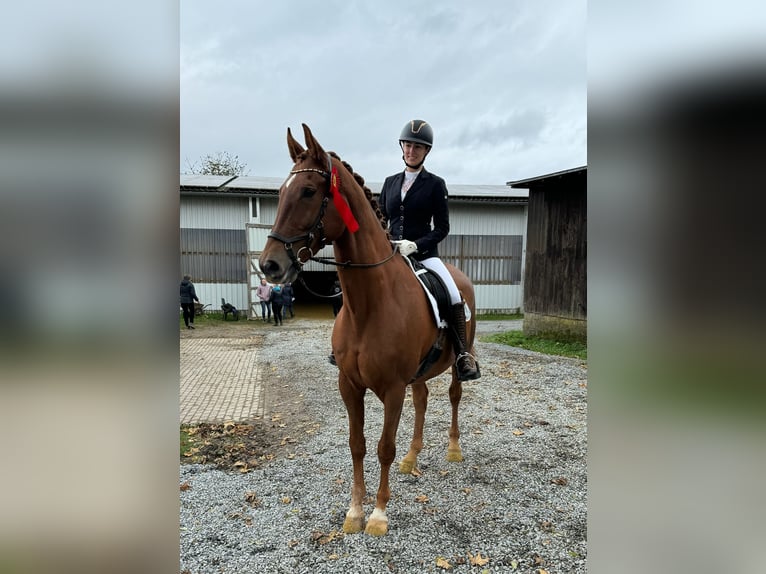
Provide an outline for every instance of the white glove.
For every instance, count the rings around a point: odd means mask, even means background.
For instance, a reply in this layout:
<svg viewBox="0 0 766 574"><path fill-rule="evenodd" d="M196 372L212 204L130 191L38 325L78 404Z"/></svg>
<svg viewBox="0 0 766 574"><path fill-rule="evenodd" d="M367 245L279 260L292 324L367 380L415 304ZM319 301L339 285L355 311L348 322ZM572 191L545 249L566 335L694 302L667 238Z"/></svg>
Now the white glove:
<svg viewBox="0 0 766 574"><path fill-rule="evenodd" d="M400 240L398 242L399 252L404 256L408 256L418 251L417 245L415 242L408 240Z"/></svg>

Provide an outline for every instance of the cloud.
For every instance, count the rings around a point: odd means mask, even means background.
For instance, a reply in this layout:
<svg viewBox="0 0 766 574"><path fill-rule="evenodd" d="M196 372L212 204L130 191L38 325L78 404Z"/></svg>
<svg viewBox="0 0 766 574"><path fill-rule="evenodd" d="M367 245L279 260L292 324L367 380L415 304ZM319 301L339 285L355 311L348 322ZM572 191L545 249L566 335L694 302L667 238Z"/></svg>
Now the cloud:
<svg viewBox="0 0 766 574"><path fill-rule="evenodd" d="M461 158L460 174L496 183L512 178L503 161L509 152L532 155L560 153L562 142L549 142L548 137L564 138L567 146L580 145L581 165L586 162L584 141L568 132L585 126L585 1L569 3L564 7L548 2L506 2L499 0L479 0L469 6L463 3L413 4L400 0L379 4L333 1L320 4L296 0L259 6L245 2L226 3L226 10L203 3L182 4L181 157L193 160L220 149L238 155L254 175L281 176L290 168L284 141L287 126L299 131L301 122L308 123L323 146L339 153L367 179L376 182L403 167L397 141L402 126L411 119L424 118L434 126L438 151ZM494 161L483 161L482 154L494 156Z"/></svg>

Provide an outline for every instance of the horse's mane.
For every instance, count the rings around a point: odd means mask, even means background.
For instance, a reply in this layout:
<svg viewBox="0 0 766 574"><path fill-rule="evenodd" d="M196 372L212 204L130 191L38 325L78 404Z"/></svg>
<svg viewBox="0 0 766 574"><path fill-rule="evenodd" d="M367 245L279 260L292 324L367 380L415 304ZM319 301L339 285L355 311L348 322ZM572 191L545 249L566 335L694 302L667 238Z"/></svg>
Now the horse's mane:
<svg viewBox="0 0 766 574"><path fill-rule="evenodd" d="M365 181L363 177L355 172L350 164L339 157L337 153L330 151L329 154L334 158L340 161L345 168L352 174L356 182L362 189L367 199L378 219L383 229L388 233L388 232L384 217L377 202L373 197L371 190L365 185Z"/></svg>

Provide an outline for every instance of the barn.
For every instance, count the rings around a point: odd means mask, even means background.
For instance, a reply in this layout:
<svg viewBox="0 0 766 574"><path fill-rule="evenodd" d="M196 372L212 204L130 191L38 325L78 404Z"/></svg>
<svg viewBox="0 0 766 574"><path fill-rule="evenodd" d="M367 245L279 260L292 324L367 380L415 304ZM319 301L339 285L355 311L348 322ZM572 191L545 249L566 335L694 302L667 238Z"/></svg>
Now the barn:
<svg viewBox="0 0 766 574"><path fill-rule="evenodd" d="M587 166L507 183L512 189L528 189L529 194L526 256L524 286L524 333L528 335L554 335L559 339L587 341Z"/></svg>
<svg viewBox="0 0 766 574"><path fill-rule="evenodd" d="M180 179L180 265L182 274L191 274L201 301L218 310L223 300L248 311L248 318L255 318L261 310L254 292L262 277L257 262L275 218L279 189L284 180L278 178L251 176L209 176L181 174ZM523 312L528 191L503 185L449 185L451 233L439 246L442 259L462 269L474 282L478 314ZM335 268L311 262L304 267L300 282L295 283L296 304L322 301L314 294L329 294L335 275ZM376 199L383 183L366 182ZM320 255L331 257L333 249L329 246Z"/></svg>

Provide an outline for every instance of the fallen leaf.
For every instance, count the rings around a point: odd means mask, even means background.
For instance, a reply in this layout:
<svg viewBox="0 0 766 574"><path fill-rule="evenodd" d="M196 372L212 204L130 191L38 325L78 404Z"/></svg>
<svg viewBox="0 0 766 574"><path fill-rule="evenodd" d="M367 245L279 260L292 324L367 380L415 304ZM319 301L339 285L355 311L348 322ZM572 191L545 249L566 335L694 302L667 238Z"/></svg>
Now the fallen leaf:
<svg viewBox="0 0 766 574"><path fill-rule="evenodd" d="M476 556L471 555L469 551L468 554L471 565L478 566L482 566L486 565L489 561L489 557L482 557L481 552L478 552Z"/></svg>
<svg viewBox="0 0 766 574"><path fill-rule="evenodd" d="M524 431L519 430L516 430L512 431L512 434L516 436L520 436L525 434Z"/></svg>
<svg viewBox="0 0 766 574"><path fill-rule="evenodd" d="M471 493L472 491L472 489L468 487L462 489L462 492L467 495Z"/></svg>
<svg viewBox="0 0 766 574"><path fill-rule="evenodd" d="M415 501L421 503L425 503L429 501L429 500L428 496L424 495L420 495L415 498Z"/></svg>
<svg viewBox="0 0 766 574"><path fill-rule="evenodd" d="M422 476L421 470L420 472L419 469L415 468L413 468L410 474L413 476L418 477Z"/></svg>
<svg viewBox="0 0 766 574"><path fill-rule="evenodd" d="M180 491L185 491L191 488L191 486L189 482L187 481L180 485Z"/></svg>
<svg viewBox="0 0 766 574"><path fill-rule="evenodd" d="M444 569L451 569L452 565L445 559L441 557L437 557L436 560L436 566L441 568Z"/></svg>
<svg viewBox="0 0 766 574"><path fill-rule="evenodd" d="M568 484L568 480L566 478L562 477L553 478L550 482L557 485L564 486Z"/></svg>
<svg viewBox="0 0 766 574"><path fill-rule="evenodd" d="M536 554L533 556L534 565L542 565L545 563L544 559L540 556Z"/></svg>
<svg viewBox="0 0 766 574"><path fill-rule="evenodd" d="M247 491L244 497L246 502L252 507L256 507L260 506L261 502L254 491Z"/></svg>
<svg viewBox="0 0 766 574"><path fill-rule="evenodd" d="M280 498L280 502L287 504L291 503L291 498L287 496L283 496L285 497Z"/></svg>
<svg viewBox="0 0 766 574"><path fill-rule="evenodd" d="M548 574L548 571L544 569L538 569L538 574Z"/></svg>

